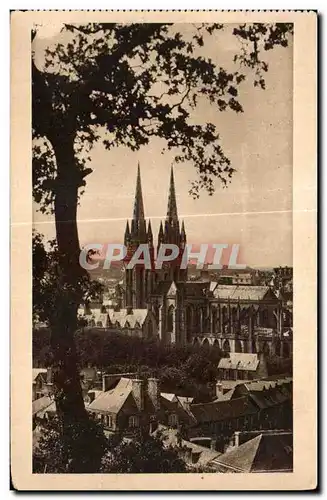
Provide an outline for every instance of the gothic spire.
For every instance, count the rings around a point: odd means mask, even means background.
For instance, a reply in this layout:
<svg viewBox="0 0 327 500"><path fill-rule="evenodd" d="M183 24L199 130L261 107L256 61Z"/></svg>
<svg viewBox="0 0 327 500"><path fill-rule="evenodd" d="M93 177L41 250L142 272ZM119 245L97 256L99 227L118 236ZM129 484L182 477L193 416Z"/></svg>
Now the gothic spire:
<svg viewBox="0 0 327 500"><path fill-rule="evenodd" d="M182 242L186 242L186 234L185 230L184 221L182 221L182 224L180 236Z"/></svg>
<svg viewBox="0 0 327 500"><path fill-rule="evenodd" d="M149 219L147 234L148 241L151 242L153 241L153 236L151 224L151 222Z"/></svg>
<svg viewBox="0 0 327 500"><path fill-rule="evenodd" d="M164 234L162 222L161 220L160 225L158 239L159 243L162 242L163 242L164 238Z"/></svg>
<svg viewBox="0 0 327 500"><path fill-rule="evenodd" d="M133 218L136 221L140 221L144 220L144 209L142 191L141 183L140 166L138 162L137 178L135 196Z"/></svg>
<svg viewBox="0 0 327 500"><path fill-rule="evenodd" d="M130 239L130 232L129 223L127 220L126 226L124 238L125 242Z"/></svg>
<svg viewBox="0 0 327 500"><path fill-rule="evenodd" d="M175 186L174 180L173 167L171 167L170 185L169 190L168 204L167 211L167 216L166 220L170 222L178 220L177 207L176 199Z"/></svg>

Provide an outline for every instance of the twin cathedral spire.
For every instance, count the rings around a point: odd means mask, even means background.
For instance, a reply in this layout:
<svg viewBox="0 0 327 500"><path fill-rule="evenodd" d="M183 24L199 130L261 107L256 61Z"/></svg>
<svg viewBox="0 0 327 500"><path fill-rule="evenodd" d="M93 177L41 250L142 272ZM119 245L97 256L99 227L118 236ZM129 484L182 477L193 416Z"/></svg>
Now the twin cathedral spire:
<svg viewBox="0 0 327 500"><path fill-rule="evenodd" d="M181 256L186 244L186 235L184 221L180 227L178 216L175 187L173 168L171 168L167 213L165 221L160 223L158 237L157 250L162 243L169 243L177 245L180 249L180 257L176 261L172 261L160 271L149 270L145 269L141 266L136 266L132 269L126 269L125 274L125 307L142 308L147 307L147 303L149 298L161 281L185 281L187 277L187 270L181 270L179 265ZM144 243L149 245L150 254L154 263L154 245L153 234L150 219L147 225L145 217L140 170L140 165L138 165L133 213L133 217L130 223L127 220L124 238L124 243L127 248L127 256L131 256L139 245Z"/></svg>
<svg viewBox="0 0 327 500"><path fill-rule="evenodd" d="M138 165L136 185L133 213L131 224L127 220L125 232L124 243L127 247L131 245L143 243L153 243L153 235L150 219L147 226L145 216L141 180L140 165ZM173 168L171 168L170 181L168 198L167 215L163 224L161 221L158 236L158 246L162 243L173 243L184 248L186 241L186 235L184 221L180 227L178 216Z"/></svg>

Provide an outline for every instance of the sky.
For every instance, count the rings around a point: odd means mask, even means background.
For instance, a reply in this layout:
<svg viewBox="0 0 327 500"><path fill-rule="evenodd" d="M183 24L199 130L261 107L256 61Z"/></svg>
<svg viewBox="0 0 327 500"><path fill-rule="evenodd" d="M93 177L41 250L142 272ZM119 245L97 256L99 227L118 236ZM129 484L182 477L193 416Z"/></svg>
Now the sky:
<svg viewBox="0 0 327 500"><path fill-rule="evenodd" d="M174 164L175 181L179 218L184 220L188 243L213 243L240 244L239 262L254 267L271 267L281 265L292 265L292 100L293 48L291 43L287 48L278 47L264 54L269 67L266 77L266 90L255 88L251 79L240 86L240 100L245 112L236 114L232 111L219 112L214 106L203 103L193 116L194 120L209 121L216 124L220 133L222 147L236 171L227 189L217 181L215 195L209 196L204 190L196 201L189 194L190 182L197 177L192 163ZM170 170L173 160L173 153L161 154L162 142L154 138L149 145L135 152L122 147L107 151L101 143L97 143L91 153L90 167L94 170L87 178L87 185L78 210L78 230L81 244L122 242L126 222L132 215L138 161L140 163L144 203L146 219L151 219L153 231L156 238L160 222L166 216ZM228 70L236 70L233 55L239 51L239 46L231 26L211 39L210 45L203 48L203 54ZM34 43L35 56L40 65L46 47L63 39L57 27L42 27ZM34 204L34 227L48 239L55 237L53 217L42 215ZM188 30L190 26L180 25L179 30Z"/></svg>

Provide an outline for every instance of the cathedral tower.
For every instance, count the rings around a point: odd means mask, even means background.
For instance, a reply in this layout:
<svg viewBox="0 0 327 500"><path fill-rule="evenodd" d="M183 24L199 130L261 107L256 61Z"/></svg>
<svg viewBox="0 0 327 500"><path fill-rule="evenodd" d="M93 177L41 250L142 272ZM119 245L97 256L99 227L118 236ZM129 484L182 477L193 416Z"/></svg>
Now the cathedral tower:
<svg viewBox="0 0 327 500"><path fill-rule="evenodd" d="M134 203L133 216L130 227L128 220L126 224L124 243L127 249L127 255L125 261L127 264L140 244L146 244L151 242L152 236L151 223L146 229L146 222L144 214L144 209L142 191L140 169L138 164L135 196ZM147 279L148 277L148 272L143 265L138 265L130 269L125 268L125 306L128 308L146 308L146 298L148 291Z"/></svg>
<svg viewBox="0 0 327 500"><path fill-rule="evenodd" d="M163 274L162 278L166 280L183 281L187 280L187 270L180 269L181 260L186 243L186 233L183 221L181 230L178 216L175 187L173 168L171 168L169 191L168 198L167 215L163 226L161 222L158 238L158 249L161 243L165 243L174 244L178 246L180 250L179 255L175 260L167 263L165 267L163 267Z"/></svg>
<svg viewBox="0 0 327 500"><path fill-rule="evenodd" d="M140 244L148 244L152 264L154 261L154 253L152 229L150 220L147 228L144 212L141 178L140 165L138 165L137 172L133 216L130 226L127 220L125 232L124 243L127 249L127 255L125 260L126 266ZM130 269L125 268L125 305L127 308L142 309L147 307L147 296L152 293L155 281L154 277L154 273L152 269L145 269L144 264L139 264Z"/></svg>

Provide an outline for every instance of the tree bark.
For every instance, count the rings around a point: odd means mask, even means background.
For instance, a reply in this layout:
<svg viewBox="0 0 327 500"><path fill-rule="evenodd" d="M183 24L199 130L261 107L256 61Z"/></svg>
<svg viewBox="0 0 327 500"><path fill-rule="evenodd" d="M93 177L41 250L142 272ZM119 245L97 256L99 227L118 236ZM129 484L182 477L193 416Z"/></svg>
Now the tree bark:
<svg viewBox="0 0 327 500"><path fill-rule="evenodd" d="M84 271L79 265L79 255L80 251L76 218L78 197L78 178L74 152L74 135L63 133L51 141L54 149L57 165L57 173L55 203L55 211L56 233L59 257L59 274L57 300L57 305L51 323L51 344L54 360L53 368L56 406L58 415L64 426L69 425L86 417L78 368L76 352L74 341L74 334L77 328L77 311L82 299L81 287L79 281Z"/></svg>

